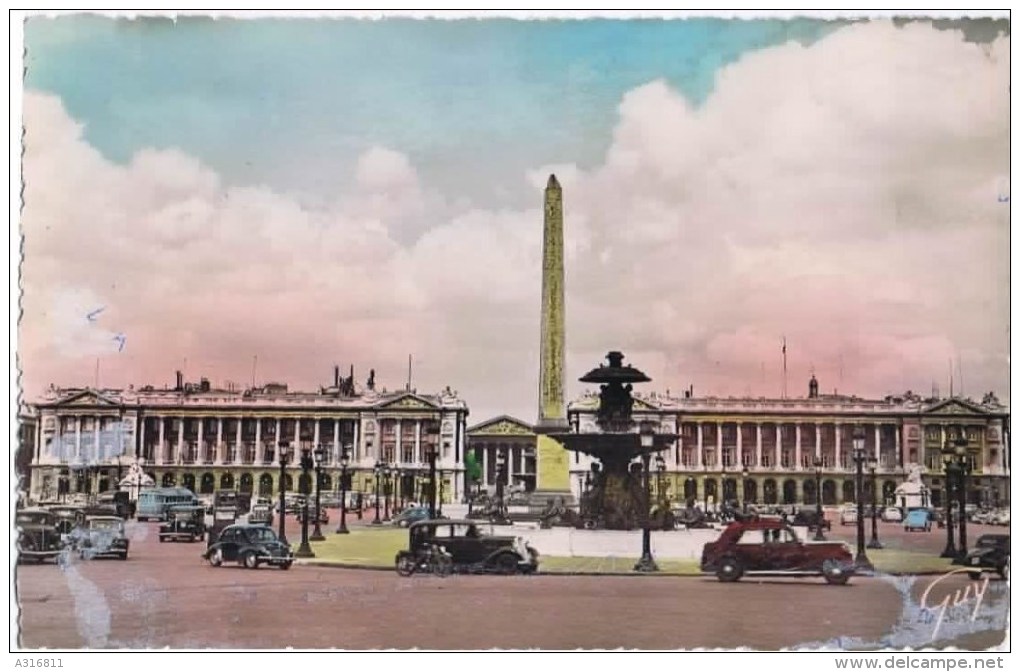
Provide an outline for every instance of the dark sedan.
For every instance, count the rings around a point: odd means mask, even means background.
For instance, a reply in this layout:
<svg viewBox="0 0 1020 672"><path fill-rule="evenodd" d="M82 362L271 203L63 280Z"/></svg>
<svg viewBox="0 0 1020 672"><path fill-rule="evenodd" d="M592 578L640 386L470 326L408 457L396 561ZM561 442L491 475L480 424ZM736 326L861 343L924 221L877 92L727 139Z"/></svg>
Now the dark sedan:
<svg viewBox="0 0 1020 672"><path fill-rule="evenodd" d="M262 563L288 570L293 562L293 556L289 544L282 543L271 528L261 525L230 525L223 530L202 556L214 567L219 567L224 562L235 562L249 569L257 569Z"/></svg>
<svg viewBox="0 0 1020 672"><path fill-rule="evenodd" d="M971 579L977 580L981 578L983 571L995 571L1004 580L1008 580L1009 574L1010 552L1010 536L1001 534L987 534L979 537L976 543L964 558L958 559L953 563L965 566Z"/></svg>

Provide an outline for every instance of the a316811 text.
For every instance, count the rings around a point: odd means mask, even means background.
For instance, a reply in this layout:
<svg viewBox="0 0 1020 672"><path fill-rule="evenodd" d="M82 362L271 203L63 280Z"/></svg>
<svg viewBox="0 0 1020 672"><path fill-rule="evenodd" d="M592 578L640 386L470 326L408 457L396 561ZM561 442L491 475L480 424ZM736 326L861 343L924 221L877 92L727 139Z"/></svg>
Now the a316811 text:
<svg viewBox="0 0 1020 672"><path fill-rule="evenodd" d="M13 666L16 668L63 668L63 662L61 658L18 658Z"/></svg>

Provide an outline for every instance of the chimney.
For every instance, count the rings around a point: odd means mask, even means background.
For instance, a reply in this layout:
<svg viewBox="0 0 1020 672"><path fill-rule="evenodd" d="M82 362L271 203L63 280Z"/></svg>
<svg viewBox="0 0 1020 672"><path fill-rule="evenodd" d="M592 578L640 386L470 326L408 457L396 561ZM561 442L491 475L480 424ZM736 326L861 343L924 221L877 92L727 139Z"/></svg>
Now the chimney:
<svg viewBox="0 0 1020 672"><path fill-rule="evenodd" d="M334 387L339 389L340 377L340 370L338 365L334 365Z"/></svg>
<svg viewBox="0 0 1020 672"><path fill-rule="evenodd" d="M210 380L204 377L200 379L200 392L209 392L211 388Z"/></svg>
<svg viewBox="0 0 1020 672"><path fill-rule="evenodd" d="M176 373L176 385L175 390L179 391L183 390L183 374L179 369Z"/></svg>

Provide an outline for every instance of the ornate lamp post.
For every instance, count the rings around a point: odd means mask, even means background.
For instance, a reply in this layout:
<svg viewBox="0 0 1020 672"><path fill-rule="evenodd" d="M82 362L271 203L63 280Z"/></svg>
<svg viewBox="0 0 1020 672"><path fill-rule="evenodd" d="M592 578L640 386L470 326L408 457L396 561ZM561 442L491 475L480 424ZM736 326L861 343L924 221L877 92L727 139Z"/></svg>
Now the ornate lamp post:
<svg viewBox="0 0 1020 672"><path fill-rule="evenodd" d="M954 451L957 464L957 482L959 530L959 543L957 559L963 560L967 554L967 518L966 514L967 492L967 480L971 470L971 466L967 452L968 441L964 434L964 430L960 429L960 435L954 442Z"/></svg>
<svg viewBox="0 0 1020 672"><path fill-rule="evenodd" d="M382 523L380 516L380 483L385 466L384 463L377 461L373 469L375 481L375 517L371 524L374 525L381 525Z"/></svg>
<svg viewBox="0 0 1020 672"><path fill-rule="evenodd" d="M348 534L349 531L346 525L346 507L347 485L349 458L349 454L346 447L343 447L340 457L340 465L341 469L340 474L340 521L339 526L336 531L337 534Z"/></svg>
<svg viewBox="0 0 1020 672"><path fill-rule="evenodd" d="M295 557L306 558L316 557L309 544L308 523L309 516L308 495L308 482L310 472L314 465L311 449L303 448L301 453L300 466L303 475L302 482L302 494L304 495L302 509L301 543L297 551L294 553Z"/></svg>
<svg viewBox="0 0 1020 672"><path fill-rule="evenodd" d="M747 466L745 465L742 472L742 510L745 515L748 510L748 498L747 487L750 476Z"/></svg>
<svg viewBox="0 0 1020 672"><path fill-rule="evenodd" d="M442 511L442 507L444 496L444 490L445 484L443 470L439 468L438 473L438 488L439 486L437 502L437 517L442 518L443 515Z"/></svg>
<svg viewBox="0 0 1020 672"><path fill-rule="evenodd" d="M321 470L325 455L325 451L320 443L314 450L314 468L316 480L315 487L315 515L314 528L310 538L311 541L324 541L325 537L323 536L320 523L321 511L320 507L321 503L320 492L322 480Z"/></svg>
<svg viewBox="0 0 1020 672"><path fill-rule="evenodd" d="M864 520L863 485L863 464L866 458L864 453L865 435L865 429L859 425L854 428L853 437L853 457L856 467L855 479L857 506L857 551L855 559L856 567L860 570L872 571L874 568L866 554L865 545Z"/></svg>
<svg viewBox="0 0 1020 672"><path fill-rule="evenodd" d="M290 448L288 444L284 443L279 447L280 480L280 484L279 488L280 498L279 506L280 510L279 531L279 538L282 543L287 543L285 531L286 505L286 467L288 463Z"/></svg>
<svg viewBox="0 0 1020 672"><path fill-rule="evenodd" d="M383 491L384 511L383 522L388 522L390 519L390 500L392 485L393 466L388 463L384 465L383 472Z"/></svg>
<svg viewBox="0 0 1020 672"><path fill-rule="evenodd" d="M440 431L440 426L438 421L433 420L427 424L427 430L428 442L426 448L426 456L428 460L428 480L429 486L428 497L429 519L437 519L436 482L436 462L438 455L438 443Z"/></svg>
<svg viewBox="0 0 1020 672"><path fill-rule="evenodd" d="M882 549L883 547L878 538L877 525L878 514L877 509L877 484L876 471L877 463L873 457L868 460L868 466L870 474L872 515L871 516L871 539L867 545L867 548L874 549Z"/></svg>
<svg viewBox="0 0 1020 672"><path fill-rule="evenodd" d="M646 572L657 572L659 569L652 555L651 546L650 511L650 489L649 470L650 452L654 446L654 424L650 422L642 422L640 426L640 444L643 451L641 464L645 499L642 514L642 554L633 571Z"/></svg>
<svg viewBox="0 0 1020 672"><path fill-rule="evenodd" d="M947 532L947 543L940 557L945 558L954 558L958 555L954 539L954 530L952 508L957 467L953 458L955 453L947 440L941 451L946 475L945 500L945 525Z"/></svg>
<svg viewBox="0 0 1020 672"><path fill-rule="evenodd" d="M506 465L506 460L504 452L501 449L497 451L496 462L496 496L498 508L498 516L501 517L505 509L504 504L504 481Z"/></svg>
<svg viewBox="0 0 1020 672"><path fill-rule="evenodd" d="M661 453L656 455L656 462L657 480L656 485L657 499L664 504L665 502L665 474L667 466Z"/></svg>
<svg viewBox="0 0 1020 672"><path fill-rule="evenodd" d="M820 457L816 457L813 463L815 474L816 517L814 541L824 541L825 539L823 528L824 517L821 500L821 478L823 463Z"/></svg>

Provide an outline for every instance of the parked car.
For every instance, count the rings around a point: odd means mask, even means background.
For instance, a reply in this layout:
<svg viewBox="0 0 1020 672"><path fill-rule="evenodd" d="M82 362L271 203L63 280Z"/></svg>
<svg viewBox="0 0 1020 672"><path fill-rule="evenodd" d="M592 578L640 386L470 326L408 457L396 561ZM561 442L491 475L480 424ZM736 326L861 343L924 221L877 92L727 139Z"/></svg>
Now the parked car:
<svg viewBox="0 0 1020 672"><path fill-rule="evenodd" d="M901 510L897 507L886 507L881 510L880 516L882 521L887 522L903 522L903 515Z"/></svg>
<svg viewBox="0 0 1020 672"><path fill-rule="evenodd" d="M904 527L904 531L908 532L918 530L930 532L932 524L930 513L927 509L913 509L908 512L906 517L903 522Z"/></svg>
<svg viewBox="0 0 1020 672"><path fill-rule="evenodd" d="M737 581L746 574L773 575L822 575L828 583L840 585L846 583L855 571L854 558L848 545L843 542L802 542L792 527L782 521L761 519L753 521L736 522L726 527L718 539L704 545L699 566L702 572L714 573L721 582Z"/></svg>
<svg viewBox="0 0 1020 672"><path fill-rule="evenodd" d="M405 571L409 564L416 564L421 553L429 551L433 545L443 548L451 556L455 572L468 573L530 574L537 570L540 554L521 537L484 535L475 523L469 520L428 520L412 523L409 527L409 540L407 549L398 552L395 561L398 572Z"/></svg>
<svg viewBox="0 0 1020 672"><path fill-rule="evenodd" d="M280 567L285 570L290 568L293 562L293 555L289 544L281 542L273 530L265 525L246 525L236 524L224 528L217 538L202 555L213 567L219 567L224 562L235 562L249 569L257 569L262 563Z"/></svg>
<svg viewBox="0 0 1020 672"><path fill-rule="evenodd" d="M802 509L797 512L793 518L792 525L799 526L806 526L810 530L814 530L817 525L819 520L818 513L814 508L810 509ZM831 530L831 522L826 519L823 512L820 521L823 530Z"/></svg>
<svg viewBox="0 0 1020 672"><path fill-rule="evenodd" d="M18 534L17 541L18 559L22 561L31 560L42 562L50 558L55 559L59 556L64 547L57 525L57 518L52 512L42 508L26 508L17 511L15 518L15 526Z"/></svg>
<svg viewBox="0 0 1020 672"><path fill-rule="evenodd" d="M69 535L85 521L85 515L83 509L77 506L63 505L49 507L49 511L55 516L57 530L65 539Z"/></svg>
<svg viewBox="0 0 1020 672"><path fill-rule="evenodd" d="M121 560L127 560L129 551L129 541L125 534L124 520L116 516L88 516L82 526L73 533L75 545L81 558L115 557Z"/></svg>
<svg viewBox="0 0 1020 672"><path fill-rule="evenodd" d="M856 525L858 518L858 510L856 505L846 505L840 509L840 524L844 526L849 525Z"/></svg>
<svg viewBox="0 0 1020 672"><path fill-rule="evenodd" d="M989 524L1008 527L1010 524L1010 513L1008 509L1002 509L995 512L989 520Z"/></svg>
<svg viewBox="0 0 1020 672"><path fill-rule="evenodd" d="M191 542L204 540L206 532L205 516L206 512L204 505L197 506L180 506L172 507L168 513L168 520L160 525L159 532L159 542L185 540Z"/></svg>
<svg viewBox="0 0 1020 672"><path fill-rule="evenodd" d="M426 507L413 507L404 510L391 519L391 523L399 527L408 527L413 523L429 519L429 509Z"/></svg>
<svg viewBox="0 0 1020 672"><path fill-rule="evenodd" d="M329 524L329 515L324 507L318 510L318 519L321 524ZM309 524L314 524L316 518L314 505L308 508L309 520ZM298 510L296 514L298 523L302 523L304 516L304 508Z"/></svg>
<svg viewBox="0 0 1020 672"><path fill-rule="evenodd" d="M272 504L267 503L257 503L253 505L248 517L248 524L261 524L271 526L274 521L274 516Z"/></svg>
<svg viewBox="0 0 1020 672"><path fill-rule="evenodd" d="M983 570L992 570L998 573L1003 580L1008 580L1009 576L1010 552L1010 536L1005 534L988 534L980 536L975 544L964 558L955 560L953 564L959 564L969 568L968 574L970 578L975 580L980 579Z"/></svg>

